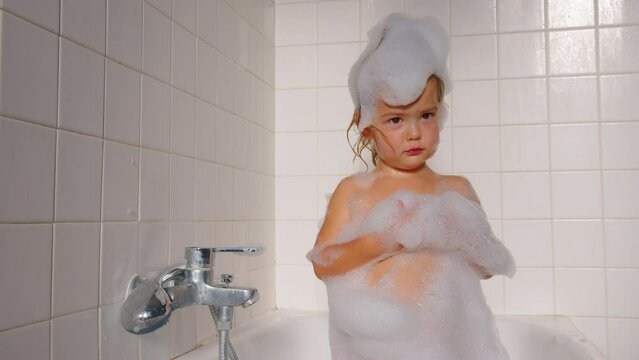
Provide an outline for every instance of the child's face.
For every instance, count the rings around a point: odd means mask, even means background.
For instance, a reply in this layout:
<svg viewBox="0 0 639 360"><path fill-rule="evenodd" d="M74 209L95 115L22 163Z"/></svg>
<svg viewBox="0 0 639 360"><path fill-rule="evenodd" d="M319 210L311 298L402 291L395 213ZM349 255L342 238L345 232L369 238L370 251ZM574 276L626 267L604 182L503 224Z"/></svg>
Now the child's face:
<svg viewBox="0 0 639 360"><path fill-rule="evenodd" d="M436 84L434 80L430 78L424 91L416 101L408 105L396 106L390 106L379 100L377 106L377 114L372 123L374 129L371 130L379 157L386 164L396 169L407 170L415 169L423 166L426 160L432 156L436 150L439 142L439 131L438 120L439 116Z"/></svg>

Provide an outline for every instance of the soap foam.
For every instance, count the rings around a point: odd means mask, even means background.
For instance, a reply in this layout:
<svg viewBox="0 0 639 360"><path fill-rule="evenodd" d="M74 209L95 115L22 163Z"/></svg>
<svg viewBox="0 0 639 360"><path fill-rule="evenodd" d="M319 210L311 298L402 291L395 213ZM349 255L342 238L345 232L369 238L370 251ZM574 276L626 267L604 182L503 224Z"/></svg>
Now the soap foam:
<svg viewBox="0 0 639 360"><path fill-rule="evenodd" d="M499 339L492 314L485 301L479 281L480 276L471 264L478 264L494 275L498 274L513 275L515 267L511 254L493 234L484 212L479 204L454 191L443 189L440 193L427 195L401 190L374 205L368 213L353 217L337 238L318 246L308 255L313 261L323 258L324 264L329 265L332 257L321 256L322 250L333 244L349 242L363 235L375 233L390 243L402 243L407 249L392 255L390 270L377 282L371 283L370 276L378 261L373 261L346 274L325 279L329 299L332 360L386 360L394 358L409 360L433 359L442 360L472 359L479 360L503 360L509 358ZM411 289L410 297L403 293L401 289Z"/></svg>

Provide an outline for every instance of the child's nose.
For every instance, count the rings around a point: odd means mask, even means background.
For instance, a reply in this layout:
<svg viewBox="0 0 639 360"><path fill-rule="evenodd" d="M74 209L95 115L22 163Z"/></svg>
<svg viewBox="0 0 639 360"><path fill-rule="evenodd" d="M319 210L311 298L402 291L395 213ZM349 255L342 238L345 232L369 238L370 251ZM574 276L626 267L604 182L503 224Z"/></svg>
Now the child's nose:
<svg viewBox="0 0 639 360"><path fill-rule="evenodd" d="M409 121L408 135L408 139L411 140L419 140L421 137L421 130L418 123L416 122L411 121L410 123Z"/></svg>

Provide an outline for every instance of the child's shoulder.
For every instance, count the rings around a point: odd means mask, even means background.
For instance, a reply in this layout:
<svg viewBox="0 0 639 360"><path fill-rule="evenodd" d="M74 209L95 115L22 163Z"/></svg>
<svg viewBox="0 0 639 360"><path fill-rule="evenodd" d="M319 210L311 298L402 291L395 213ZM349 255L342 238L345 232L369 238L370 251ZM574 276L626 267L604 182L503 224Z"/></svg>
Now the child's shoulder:
<svg viewBox="0 0 639 360"><path fill-rule="evenodd" d="M438 185L438 192L453 191L458 193L465 197L478 203L480 202L476 193L470 182L466 177L457 175L442 175Z"/></svg>

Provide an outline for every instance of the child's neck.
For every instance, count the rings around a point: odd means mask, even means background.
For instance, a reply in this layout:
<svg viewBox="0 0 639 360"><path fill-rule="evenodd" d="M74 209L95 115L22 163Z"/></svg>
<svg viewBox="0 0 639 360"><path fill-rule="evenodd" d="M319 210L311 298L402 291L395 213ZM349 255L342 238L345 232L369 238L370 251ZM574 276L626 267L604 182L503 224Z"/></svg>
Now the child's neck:
<svg viewBox="0 0 639 360"><path fill-rule="evenodd" d="M425 162L422 166L410 169L402 169L393 167L387 164L382 160L380 159L376 167L375 172L382 172L386 176L405 179L419 177L428 177L437 175L433 170L429 168Z"/></svg>

